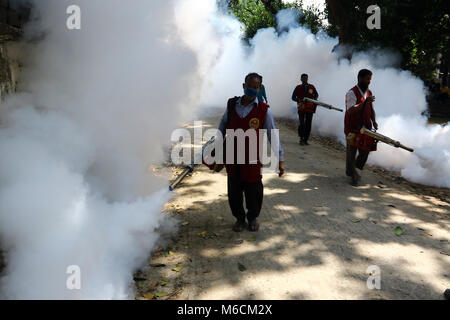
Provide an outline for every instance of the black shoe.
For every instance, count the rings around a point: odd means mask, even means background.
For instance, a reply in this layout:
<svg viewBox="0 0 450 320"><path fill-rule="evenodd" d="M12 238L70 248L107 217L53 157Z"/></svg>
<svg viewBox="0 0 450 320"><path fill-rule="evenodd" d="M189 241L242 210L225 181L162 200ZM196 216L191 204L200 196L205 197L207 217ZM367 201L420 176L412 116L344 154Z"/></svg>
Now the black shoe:
<svg viewBox="0 0 450 320"><path fill-rule="evenodd" d="M352 180L351 185L356 187L360 181L361 179L360 175L355 171L353 177L352 175Z"/></svg>
<svg viewBox="0 0 450 320"><path fill-rule="evenodd" d="M305 139L304 144L305 145L309 145L309 144Z"/></svg>
<svg viewBox="0 0 450 320"><path fill-rule="evenodd" d="M450 300L450 289L446 289L444 293L444 296L446 300Z"/></svg>
<svg viewBox="0 0 450 320"><path fill-rule="evenodd" d="M300 139L299 144L303 146L304 145L304 141L302 139L301 141Z"/></svg>
<svg viewBox="0 0 450 320"><path fill-rule="evenodd" d="M247 229L247 223L244 221L237 220L232 229L235 232L242 232L246 227Z"/></svg>
<svg viewBox="0 0 450 320"><path fill-rule="evenodd" d="M249 222L248 226L248 230L252 232L256 232L258 231L260 226L257 220L258 219L254 219L254 220Z"/></svg>

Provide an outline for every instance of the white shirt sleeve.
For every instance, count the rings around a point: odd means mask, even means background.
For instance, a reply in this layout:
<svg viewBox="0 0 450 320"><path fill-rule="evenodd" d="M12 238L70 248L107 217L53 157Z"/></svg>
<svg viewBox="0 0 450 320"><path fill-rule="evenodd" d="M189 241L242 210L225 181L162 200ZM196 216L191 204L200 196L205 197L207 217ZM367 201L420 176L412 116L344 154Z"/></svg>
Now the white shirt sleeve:
<svg viewBox="0 0 450 320"><path fill-rule="evenodd" d="M354 94L353 90L351 90L347 92L346 97L346 109L348 110L354 106L356 105L357 99L355 93Z"/></svg>

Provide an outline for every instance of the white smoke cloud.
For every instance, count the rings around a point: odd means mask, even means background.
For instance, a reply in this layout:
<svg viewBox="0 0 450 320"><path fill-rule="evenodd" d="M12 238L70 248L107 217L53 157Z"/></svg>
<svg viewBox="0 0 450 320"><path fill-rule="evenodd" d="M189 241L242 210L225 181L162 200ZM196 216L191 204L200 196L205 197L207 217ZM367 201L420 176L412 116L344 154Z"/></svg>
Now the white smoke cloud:
<svg viewBox="0 0 450 320"><path fill-rule="evenodd" d="M290 9L286 9L279 12L276 17L277 19L277 28L278 32L288 31L290 30L288 29L300 27L299 26L298 18L300 17L300 11L294 8Z"/></svg>
<svg viewBox="0 0 450 320"><path fill-rule="evenodd" d="M156 229L173 225L159 211L168 198L167 181L155 179L148 171L148 166L163 159L162 145L168 141L171 131L183 117L183 106L196 90L195 78L196 56L180 44L174 23L173 1L157 1L135 0L132 5L119 0L104 1L72 0L33 1L36 20L28 26L27 38L35 40L21 47L25 66L19 94L10 97L2 106L0 136L0 225L1 247L6 250L6 268L0 280L1 296L6 298L35 299L102 299L133 298L133 272L145 262L158 237ZM82 30L71 31L66 28L66 8L73 4L79 5L82 13ZM66 287L66 268L77 264L81 269L81 290L70 291ZM42 40L35 41L38 34L46 34Z"/></svg>
<svg viewBox="0 0 450 320"><path fill-rule="evenodd" d="M292 91L299 82L300 74L309 73L310 82L316 85L320 95L319 100L345 108L345 93L355 85L358 71L363 68L370 68L374 73L371 88L377 98L375 105L380 132L416 149L416 153L411 154L403 150L396 150L389 146L380 144L379 150L371 155L368 163L401 171L403 176L415 182L442 187L450 187L449 155L450 151L450 130L437 125L428 126L421 114L427 108L423 82L407 71L402 71L394 68L399 63L399 56L392 52L378 49L365 53L356 54L350 64L346 59L339 62L332 50L338 41L321 34L317 38L308 30L296 24L294 15L288 11L278 14L278 24L290 28L288 32L278 33L274 28L260 29L247 47L241 40L242 29L236 19L218 12L213 1L201 1L187 0L182 2L189 11L177 7L178 28L187 46L197 53L202 66L207 72L202 73L205 79L202 101L203 105L212 105L223 108L229 97L242 94L242 83L245 74L255 71L263 75L270 105L275 116L296 118L296 105L291 100ZM341 142L345 141L344 132L344 114L319 108L313 122L314 132L334 137Z"/></svg>
<svg viewBox="0 0 450 320"><path fill-rule="evenodd" d="M324 13L326 8L326 0L301 0L301 5L302 9L307 10L310 8L314 8L318 10L320 13ZM288 4L291 3L298 3L298 1L296 0L283 0L281 1ZM325 19L321 21L324 25L328 25L329 24L328 19Z"/></svg>

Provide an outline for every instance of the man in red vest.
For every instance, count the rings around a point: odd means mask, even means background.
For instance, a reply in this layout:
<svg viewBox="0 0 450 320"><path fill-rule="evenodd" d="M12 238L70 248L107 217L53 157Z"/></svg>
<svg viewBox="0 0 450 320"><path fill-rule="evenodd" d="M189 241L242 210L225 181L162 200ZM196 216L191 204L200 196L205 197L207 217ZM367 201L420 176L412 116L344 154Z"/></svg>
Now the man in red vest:
<svg viewBox="0 0 450 320"><path fill-rule="evenodd" d="M249 231L258 231L259 225L257 219L261 211L263 199L263 188L261 171L262 167L259 157L259 151L263 141L259 141L259 129L266 129L270 143L271 141L271 130L276 129L273 116L268 105L257 99L262 82L262 77L254 72L246 76L243 86L244 92L244 96L240 97L236 97L229 100L227 109L222 118L218 129L224 138L227 133L227 142L234 138L234 158L232 162L225 165L228 177L228 197L229 203L232 213L237 220L233 228L234 232L239 232L248 226ZM256 148L257 153L253 162L249 151L255 145L249 146L249 139L245 139L245 150L238 150L237 145L236 136L231 137L226 131L231 130L235 131L240 129L245 133L252 129L256 131ZM283 175L285 170L284 161L284 153L280 144L278 153L279 163L279 177ZM245 153L245 160L242 165L237 160L243 153ZM246 206L248 210L246 215L243 205L243 197L245 193ZM249 221L247 226L246 219Z"/></svg>
<svg viewBox="0 0 450 320"><path fill-rule="evenodd" d="M302 100L306 97L316 100L318 99L318 94L316 89L314 85L308 83L308 74L302 74L301 79L302 84L297 86L294 90L292 97L293 101L297 102L298 106L299 124L298 130L298 134L300 139L300 145L309 145L308 140L310 135L312 124L313 115L316 111L317 106L310 102L305 102Z"/></svg>
<svg viewBox="0 0 450 320"><path fill-rule="evenodd" d="M351 177L353 186L357 186L361 178L356 169L363 170L365 164L368 158L370 151L355 147L355 141L359 132L363 126L368 129L372 129L373 126L377 131L378 127L375 111L373 107L373 102L375 101L375 97L369 89L372 77L372 71L365 69L361 69L358 74L358 84L347 92L346 97L345 132L347 139L346 170L347 176ZM357 152L359 156L355 159Z"/></svg>

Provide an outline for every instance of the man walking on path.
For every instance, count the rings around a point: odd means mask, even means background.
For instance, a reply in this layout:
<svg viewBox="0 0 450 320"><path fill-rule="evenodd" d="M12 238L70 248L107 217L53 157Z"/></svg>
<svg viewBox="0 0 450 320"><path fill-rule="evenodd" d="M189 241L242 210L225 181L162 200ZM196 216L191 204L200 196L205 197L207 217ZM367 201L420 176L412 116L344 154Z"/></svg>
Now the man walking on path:
<svg viewBox="0 0 450 320"><path fill-rule="evenodd" d="M258 218L262 207L263 197L263 188L261 171L262 167L259 152L262 147L262 141L260 141L259 130L263 129L267 130L269 142L272 143L271 130L276 129L273 116L268 105L261 101L257 98L261 87L262 77L254 72L246 76L243 86L244 90L244 96L232 98L228 102L227 110L224 114L218 128L224 138L227 130L231 129L235 131L241 129L245 134L250 130L256 130L257 148L257 161L251 161L249 153L249 139L245 139L245 150L241 150L237 148L237 140L236 136L232 137L227 136L226 139L234 139L234 159L233 163L225 165L228 177L228 198L230 207L233 215L237 220L232 229L236 232L240 232L247 226L246 217L248 221L248 229L251 231L258 231L259 227ZM280 144L278 153L279 163L279 177L283 175L285 170L284 163L284 152ZM240 152L245 152L245 164L238 164L237 159L241 156ZM247 215L243 206L243 199L244 193L247 210Z"/></svg>
<svg viewBox="0 0 450 320"><path fill-rule="evenodd" d="M310 134L312 126L312 122L313 116L316 111L317 106L310 102L304 102L303 99L306 98L310 98L316 100L318 99L318 94L316 89L314 85L308 83L308 74L302 74L301 79L302 84L297 86L294 90L292 97L293 101L297 102L298 106L299 124L298 129L298 133L300 140L300 145L309 145L308 141Z"/></svg>
<svg viewBox="0 0 450 320"><path fill-rule="evenodd" d="M357 186L361 178L356 169L363 170L365 164L368 158L371 149L364 146L364 141L371 138L360 134L360 131L363 126L370 130L374 127L377 131L378 127L375 111L372 106L375 98L369 88L372 77L372 71L365 69L361 69L358 75L358 84L347 92L346 97L345 134L347 138L346 171L347 176L351 177L353 186ZM355 146L356 142L360 143Z"/></svg>

